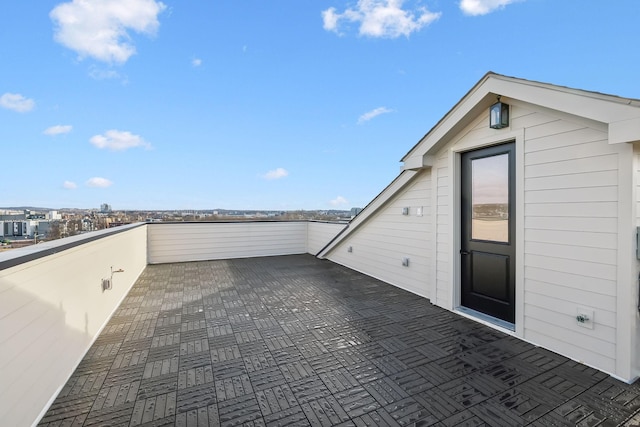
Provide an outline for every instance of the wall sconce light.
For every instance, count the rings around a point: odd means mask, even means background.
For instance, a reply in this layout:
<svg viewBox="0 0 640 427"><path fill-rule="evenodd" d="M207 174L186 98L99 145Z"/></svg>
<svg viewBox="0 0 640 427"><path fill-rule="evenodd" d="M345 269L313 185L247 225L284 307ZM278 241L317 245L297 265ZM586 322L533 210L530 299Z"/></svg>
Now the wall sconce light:
<svg viewBox="0 0 640 427"><path fill-rule="evenodd" d="M101 288L103 293L106 290L110 290L112 289L113 279L113 275L116 273L121 273L125 271L121 268L117 270L113 270L113 266L111 266L111 273L110 278L105 279L101 279Z"/></svg>
<svg viewBox="0 0 640 427"><path fill-rule="evenodd" d="M497 129L501 129L509 126L509 105L505 103L500 102L501 95L497 95L497 102L490 107L489 115L490 117L490 128Z"/></svg>

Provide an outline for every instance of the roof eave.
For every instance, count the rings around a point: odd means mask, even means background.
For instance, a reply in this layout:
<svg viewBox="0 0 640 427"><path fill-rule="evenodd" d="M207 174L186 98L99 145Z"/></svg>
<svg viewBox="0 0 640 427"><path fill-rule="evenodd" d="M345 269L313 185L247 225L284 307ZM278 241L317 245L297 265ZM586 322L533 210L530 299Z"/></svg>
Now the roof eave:
<svg viewBox="0 0 640 427"><path fill-rule="evenodd" d="M414 170L430 166L431 162L430 157L456 133L494 102L499 95L601 122L609 125L609 143L633 142L639 140L640 130L640 100L599 93L500 75L489 71L461 99L401 160L405 170Z"/></svg>

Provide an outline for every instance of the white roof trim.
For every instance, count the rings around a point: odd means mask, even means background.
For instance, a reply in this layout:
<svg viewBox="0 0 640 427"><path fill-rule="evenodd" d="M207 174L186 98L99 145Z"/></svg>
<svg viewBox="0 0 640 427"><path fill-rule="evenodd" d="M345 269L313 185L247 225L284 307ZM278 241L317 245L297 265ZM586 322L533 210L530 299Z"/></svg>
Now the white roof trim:
<svg viewBox="0 0 640 427"><path fill-rule="evenodd" d="M417 171L402 171L392 182L389 186L388 186L377 196L354 218L351 221L345 229L340 233L326 246L316 255L319 258L324 258L349 235L361 226L396 194L408 184L409 184L418 173Z"/></svg>
<svg viewBox="0 0 640 427"><path fill-rule="evenodd" d="M489 72L400 160L404 162L404 169L418 169L431 164L427 157L448 141L447 136L457 131L493 103L498 95L508 99L515 99L603 123L609 125L609 143L631 142L640 140L640 100L623 98L620 97L509 77Z"/></svg>

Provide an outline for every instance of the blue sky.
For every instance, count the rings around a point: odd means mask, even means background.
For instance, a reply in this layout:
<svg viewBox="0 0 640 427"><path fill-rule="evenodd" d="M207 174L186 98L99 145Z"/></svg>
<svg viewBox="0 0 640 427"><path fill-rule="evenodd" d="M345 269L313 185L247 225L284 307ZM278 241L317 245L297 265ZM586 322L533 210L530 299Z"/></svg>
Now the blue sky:
<svg viewBox="0 0 640 427"><path fill-rule="evenodd" d="M398 175L401 157L488 71L566 86L640 99L640 1L476 0L448 1L355 0L277 0L161 1L148 0L5 1L0 16L0 144L2 150L0 176L0 206L21 206L98 208L101 203L110 203L114 209L346 209L365 205Z"/></svg>

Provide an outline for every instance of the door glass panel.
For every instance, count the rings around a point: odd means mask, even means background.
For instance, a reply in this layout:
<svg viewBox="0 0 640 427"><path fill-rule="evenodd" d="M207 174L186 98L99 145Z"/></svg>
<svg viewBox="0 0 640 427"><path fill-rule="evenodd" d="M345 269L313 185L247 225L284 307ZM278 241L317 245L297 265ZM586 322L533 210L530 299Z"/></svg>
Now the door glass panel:
<svg viewBox="0 0 640 427"><path fill-rule="evenodd" d="M476 159L472 159L472 239L508 243L509 239L509 153Z"/></svg>

